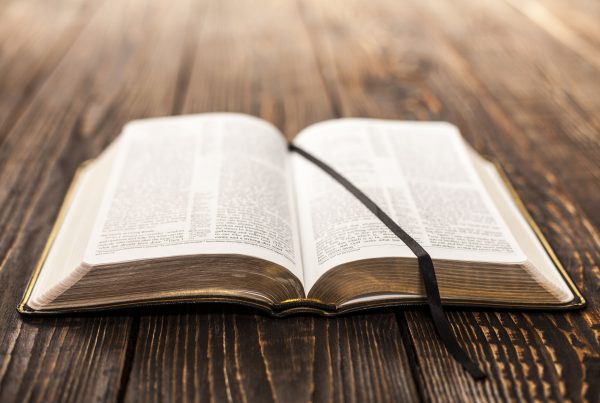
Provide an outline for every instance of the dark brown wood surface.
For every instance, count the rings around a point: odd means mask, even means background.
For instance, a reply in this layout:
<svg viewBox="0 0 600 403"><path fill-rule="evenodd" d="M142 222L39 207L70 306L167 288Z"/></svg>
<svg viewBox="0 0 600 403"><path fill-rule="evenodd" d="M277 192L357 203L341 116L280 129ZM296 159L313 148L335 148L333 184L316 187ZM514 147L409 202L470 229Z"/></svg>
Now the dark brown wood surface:
<svg viewBox="0 0 600 403"><path fill-rule="evenodd" d="M303 1L192 1L0 0L0 401L235 401L248 402L357 401L600 401L600 8L594 0L412 1L373 0ZM450 357L437 339L426 311L419 309L375 312L330 319L308 316L276 320L250 310L216 306L185 306L113 314L34 319L22 319L14 310L45 242L77 165L101 152L128 120L142 117L230 110L257 115L274 123L291 139L300 128L323 119L347 116L449 121L459 126L467 140L479 151L496 158L508 173L521 197L590 304L585 311L562 313L494 311L452 311L449 318L460 341L491 375L487 382L474 383Z"/></svg>

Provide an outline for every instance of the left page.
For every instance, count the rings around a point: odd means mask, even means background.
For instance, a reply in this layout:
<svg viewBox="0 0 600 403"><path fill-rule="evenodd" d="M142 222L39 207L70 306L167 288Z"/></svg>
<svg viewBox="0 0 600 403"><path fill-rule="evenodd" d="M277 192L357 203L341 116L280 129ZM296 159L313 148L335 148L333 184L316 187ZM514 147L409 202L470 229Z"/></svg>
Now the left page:
<svg viewBox="0 0 600 403"><path fill-rule="evenodd" d="M273 262L289 270L302 281L302 268L292 186L285 139L273 126L259 119L245 115L223 113L141 120L128 124L124 129L118 152L84 258L85 263L93 266L121 262L203 254L236 254L252 256Z"/></svg>

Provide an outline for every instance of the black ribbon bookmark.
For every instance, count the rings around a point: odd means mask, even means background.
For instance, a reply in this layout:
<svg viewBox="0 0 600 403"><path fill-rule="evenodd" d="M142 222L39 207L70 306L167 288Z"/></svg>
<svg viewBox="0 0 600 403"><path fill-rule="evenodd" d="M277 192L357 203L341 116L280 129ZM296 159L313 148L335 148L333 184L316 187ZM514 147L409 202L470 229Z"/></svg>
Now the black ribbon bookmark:
<svg viewBox="0 0 600 403"><path fill-rule="evenodd" d="M487 376L460 346L454 336L442 305L434 267L431 257L423 247L407 233L366 195L340 174L331 167L312 155L291 143L288 147L290 151L296 152L323 170L350 192L399 238L403 241L416 256L425 288L427 301L432 317L433 322L439 336L450 353L475 380L485 379Z"/></svg>

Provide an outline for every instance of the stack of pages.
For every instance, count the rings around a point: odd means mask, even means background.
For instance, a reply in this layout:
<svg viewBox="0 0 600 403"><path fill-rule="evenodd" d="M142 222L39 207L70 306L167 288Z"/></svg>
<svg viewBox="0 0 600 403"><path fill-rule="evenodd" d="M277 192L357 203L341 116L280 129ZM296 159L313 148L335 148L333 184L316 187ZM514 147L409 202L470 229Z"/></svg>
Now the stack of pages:
<svg viewBox="0 0 600 403"><path fill-rule="evenodd" d="M327 315L380 306L424 303L424 291L416 257L384 224L337 182L302 156L289 152L284 136L268 122L246 115L222 113L141 120L129 123L115 142L96 159L85 164L76 176L39 264L34 273L18 311L25 313L50 313L105 309L174 302L232 302L263 308L278 316L296 312L313 312ZM443 303L474 306L563 309L583 306L584 300L497 168L469 148L456 128L448 123L387 121L368 119L340 119L318 123L299 132L293 142L328 164L363 191L428 251L434 261Z"/></svg>

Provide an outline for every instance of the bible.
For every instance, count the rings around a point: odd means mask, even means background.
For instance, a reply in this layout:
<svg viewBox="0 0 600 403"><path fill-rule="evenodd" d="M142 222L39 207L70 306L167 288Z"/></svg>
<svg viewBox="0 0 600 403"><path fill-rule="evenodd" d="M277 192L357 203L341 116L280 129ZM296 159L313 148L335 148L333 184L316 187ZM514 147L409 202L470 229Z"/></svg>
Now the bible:
<svg viewBox="0 0 600 403"><path fill-rule="evenodd" d="M24 314L47 314L121 308L179 302L237 303L261 309L278 316L301 312L332 315L375 307L424 304L425 292L417 259L403 242L336 180L298 153L290 152L284 135L268 122L251 116L228 112L148 119L129 122L114 142L94 160L84 163L75 176L48 241L17 310ZM371 119L343 118L313 124L296 135L293 143L330 165L363 192L427 251L434 262L441 299L445 305L533 309L566 309L584 306L584 299L499 168L473 151L453 125L441 122L406 122Z"/></svg>

